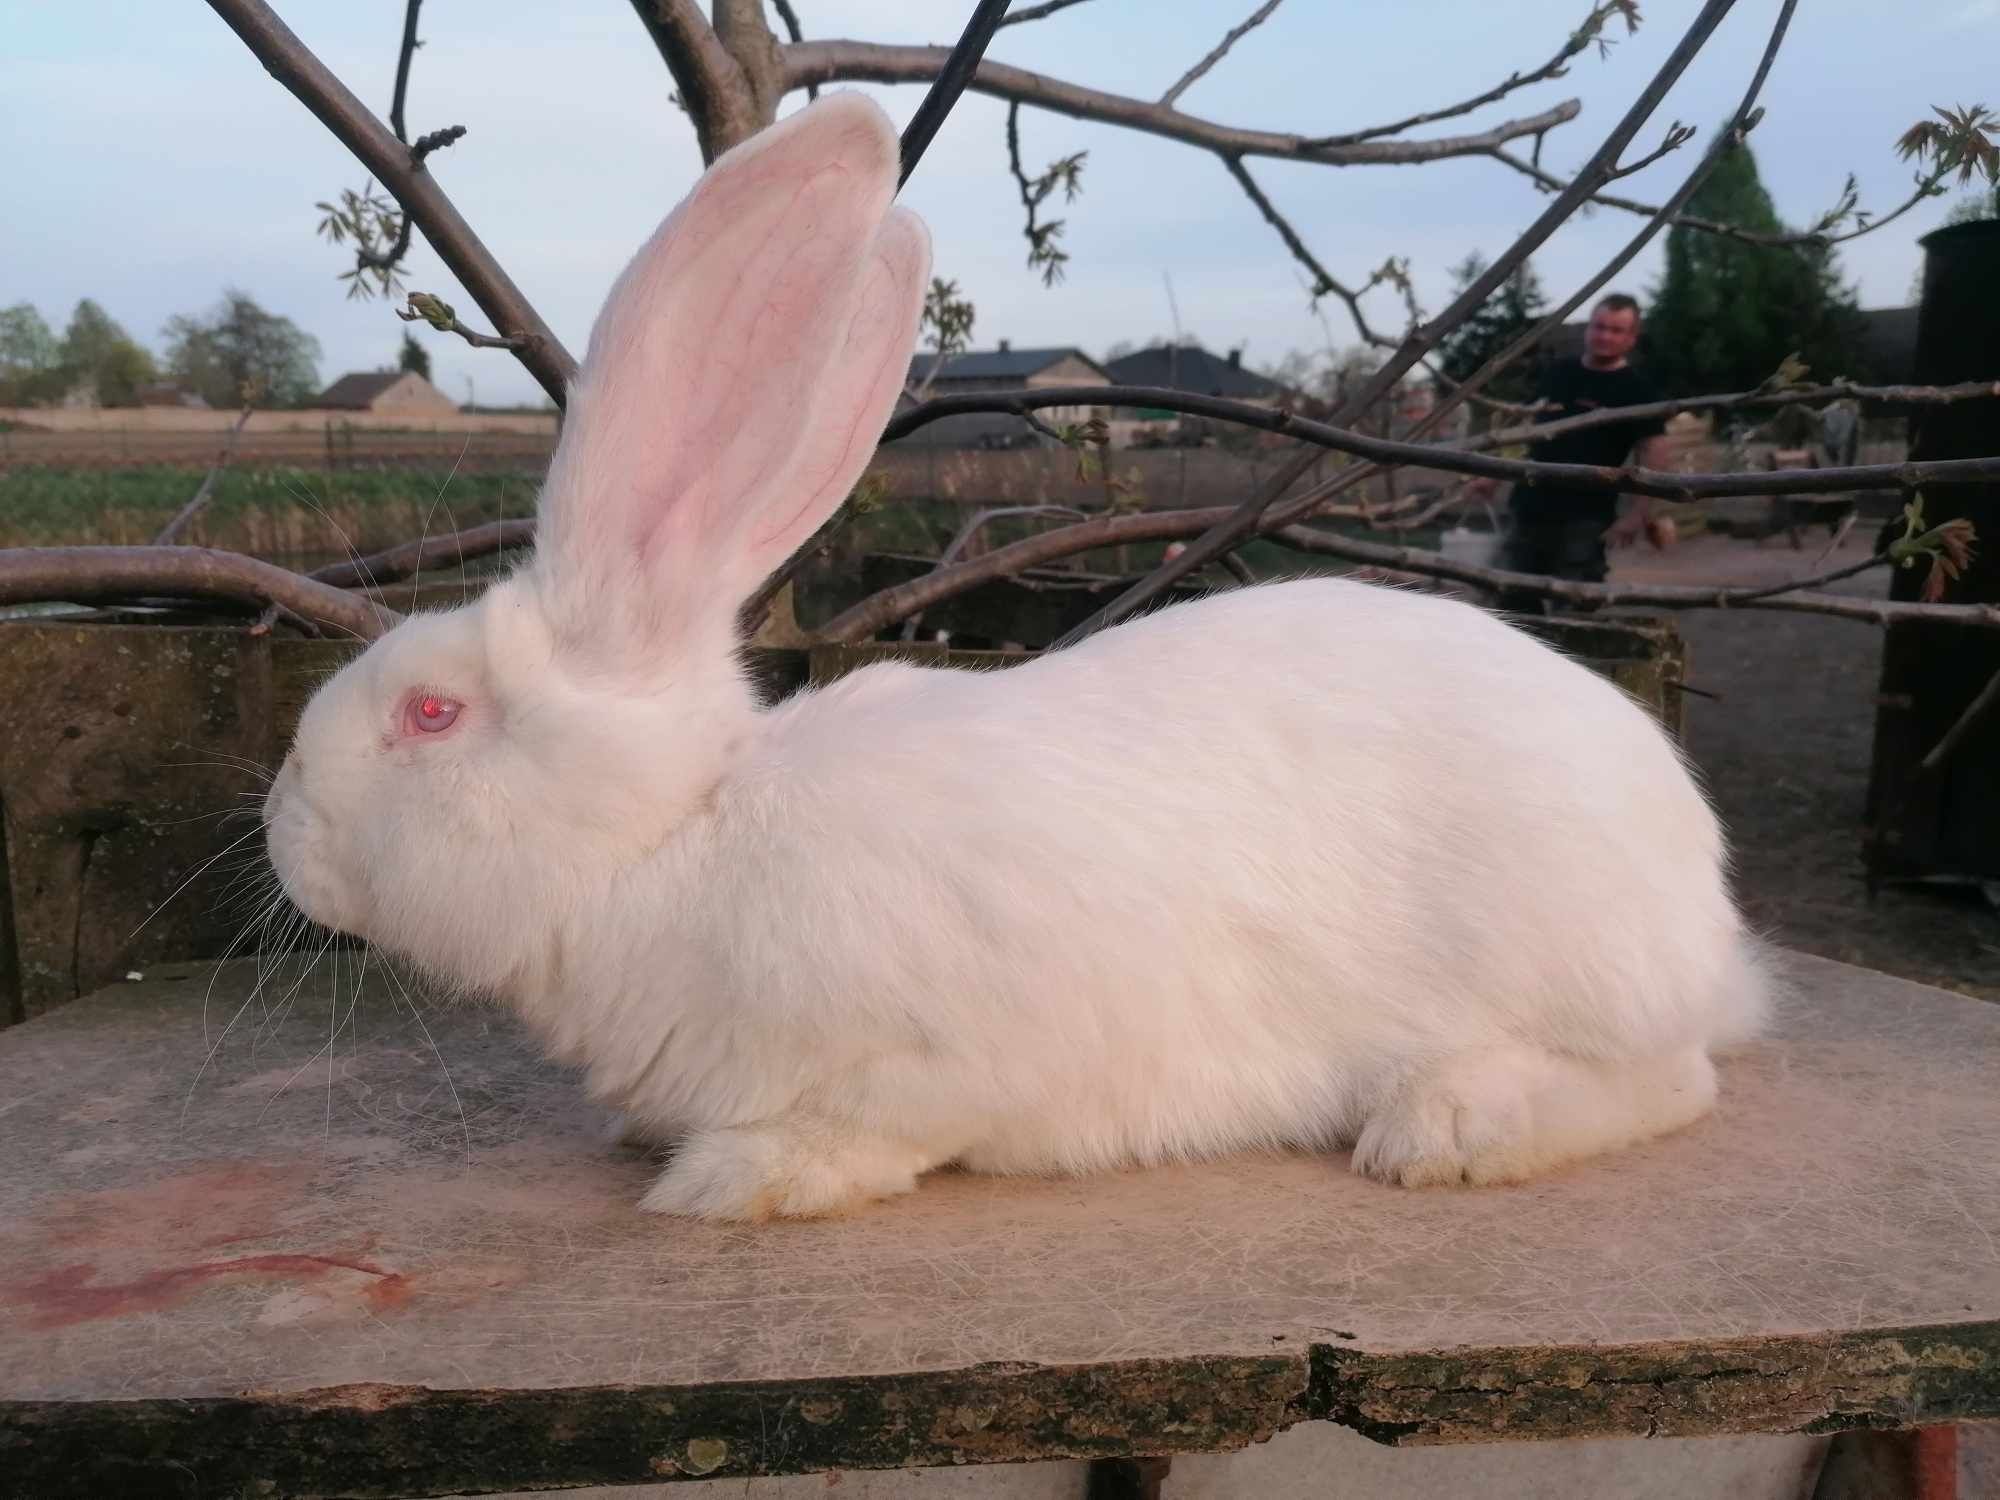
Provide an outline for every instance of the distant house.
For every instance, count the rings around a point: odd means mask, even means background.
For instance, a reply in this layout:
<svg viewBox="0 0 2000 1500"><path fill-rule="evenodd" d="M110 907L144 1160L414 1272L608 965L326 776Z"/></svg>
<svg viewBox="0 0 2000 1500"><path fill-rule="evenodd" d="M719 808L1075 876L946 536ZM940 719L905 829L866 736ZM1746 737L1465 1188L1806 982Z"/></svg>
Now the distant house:
<svg viewBox="0 0 2000 1500"><path fill-rule="evenodd" d="M176 381L164 380L140 385L137 390L137 404L142 407L168 408L209 409L209 403L198 393L187 389Z"/></svg>
<svg viewBox="0 0 2000 1500"><path fill-rule="evenodd" d="M459 406L422 376L405 370L347 373L330 385L313 403L316 407L396 416L427 417L455 414Z"/></svg>
<svg viewBox="0 0 2000 1500"><path fill-rule="evenodd" d="M1054 386L1110 385L1113 381L1105 368L1078 349L1070 346L1014 349L1003 339L995 349L943 357L922 351L912 359L907 387L933 397L983 391L1015 391ZM918 430L903 441L916 445L960 447L1032 446L1038 441L1032 429L1012 414L980 414L948 417ZM1101 408L1084 405L1043 408L1036 414L1051 425L1079 423L1104 414ZM899 411L911 405L907 391L899 404Z"/></svg>
<svg viewBox="0 0 2000 1500"><path fill-rule="evenodd" d="M1232 349L1222 357L1196 344L1151 346L1106 362L1105 367L1118 385L1159 387L1192 394L1219 397L1271 409L1296 409L1304 403L1299 392L1242 366L1240 350ZM1185 435L1206 430L1206 422L1163 410L1127 412L1113 425L1117 442L1160 440L1171 432Z"/></svg>
<svg viewBox="0 0 2000 1500"><path fill-rule="evenodd" d="M1183 392L1220 397L1275 408L1297 396L1287 386L1242 366L1240 349L1221 357L1196 344L1151 347L1105 362L1115 384L1163 387Z"/></svg>

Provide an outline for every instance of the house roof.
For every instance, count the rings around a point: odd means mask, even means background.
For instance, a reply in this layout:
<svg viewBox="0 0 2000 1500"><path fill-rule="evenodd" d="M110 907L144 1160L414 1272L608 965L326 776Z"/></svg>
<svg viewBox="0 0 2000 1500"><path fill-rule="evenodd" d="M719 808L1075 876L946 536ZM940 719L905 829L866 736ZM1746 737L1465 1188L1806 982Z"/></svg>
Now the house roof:
<svg viewBox="0 0 2000 1500"><path fill-rule="evenodd" d="M364 409L383 393L402 379L407 372L399 370L390 371L351 372L340 377L321 394L315 404L324 407Z"/></svg>
<svg viewBox="0 0 2000 1500"><path fill-rule="evenodd" d="M1105 363L1117 384L1153 386L1213 396L1243 399L1267 399L1289 394L1285 386L1195 344L1146 348Z"/></svg>
<svg viewBox="0 0 2000 1500"><path fill-rule="evenodd" d="M1026 379L1068 358L1081 360L1100 373L1106 369L1074 346L969 351L948 358L935 378L948 381ZM936 354L919 352L911 362L911 380L918 383L929 377Z"/></svg>

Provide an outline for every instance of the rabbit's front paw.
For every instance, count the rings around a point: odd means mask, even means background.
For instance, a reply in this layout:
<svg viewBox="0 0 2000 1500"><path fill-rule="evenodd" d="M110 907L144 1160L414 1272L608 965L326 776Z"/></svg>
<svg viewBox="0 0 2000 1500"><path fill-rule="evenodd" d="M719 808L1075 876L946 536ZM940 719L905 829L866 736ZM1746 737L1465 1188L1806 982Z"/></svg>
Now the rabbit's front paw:
<svg viewBox="0 0 2000 1500"><path fill-rule="evenodd" d="M815 1123L762 1125L695 1132L681 1141L669 1166L639 1203L645 1211L721 1220L754 1221L775 1217L812 1217L840 1213L876 1199L914 1191L917 1176L931 1164L914 1148L885 1140L856 1136Z"/></svg>

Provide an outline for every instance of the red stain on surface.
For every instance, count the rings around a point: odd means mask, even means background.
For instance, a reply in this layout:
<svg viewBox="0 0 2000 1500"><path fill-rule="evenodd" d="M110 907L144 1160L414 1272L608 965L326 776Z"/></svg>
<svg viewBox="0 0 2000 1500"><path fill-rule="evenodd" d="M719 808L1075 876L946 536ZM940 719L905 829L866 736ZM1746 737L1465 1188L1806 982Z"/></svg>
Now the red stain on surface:
<svg viewBox="0 0 2000 1500"><path fill-rule="evenodd" d="M184 1300L203 1285L241 1277L311 1279L342 1271L373 1277L364 1294L368 1307L379 1312L402 1306L411 1296L410 1278L364 1261L303 1254L266 1254L180 1266L151 1272L126 1282L96 1283L97 1268L87 1264L69 1265L0 1292L0 1303L26 1308L29 1327L49 1329L165 1308Z"/></svg>
<svg viewBox="0 0 2000 1500"><path fill-rule="evenodd" d="M276 1164L235 1162L188 1172L138 1186L81 1195L57 1204L44 1217L47 1243L156 1250L164 1246L205 1249L268 1235L279 1224L281 1211L304 1190L310 1175L296 1168Z"/></svg>

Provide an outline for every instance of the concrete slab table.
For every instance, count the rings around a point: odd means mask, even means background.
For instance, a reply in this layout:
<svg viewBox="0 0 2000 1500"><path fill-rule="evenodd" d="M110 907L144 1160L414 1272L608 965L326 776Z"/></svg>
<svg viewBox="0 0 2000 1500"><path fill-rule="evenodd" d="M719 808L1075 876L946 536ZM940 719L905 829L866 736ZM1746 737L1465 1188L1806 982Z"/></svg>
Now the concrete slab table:
<svg viewBox="0 0 2000 1500"><path fill-rule="evenodd" d="M286 974L253 999L253 965L161 967L0 1034L0 1493L43 1497L159 1494L412 1495L1026 1460L1229 1452L1301 1422L1330 1421L1390 1444L1926 1427L2000 1416L2000 1008L1831 963L1796 957L1800 994L1775 1036L1727 1062L1720 1114L1681 1135L1517 1189L1401 1192L1355 1179L1341 1157L1261 1158L1053 1183L935 1174L916 1195L840 1221L723 1228L652 1218L634 1207L656 1165L604 1139L605 1117L502 1016L471 1006L413 1011L375 964L357 982L352 956L297 984Z"/></svg>

